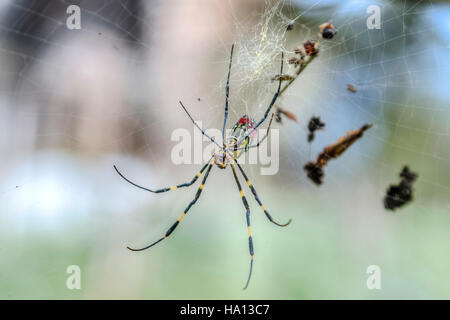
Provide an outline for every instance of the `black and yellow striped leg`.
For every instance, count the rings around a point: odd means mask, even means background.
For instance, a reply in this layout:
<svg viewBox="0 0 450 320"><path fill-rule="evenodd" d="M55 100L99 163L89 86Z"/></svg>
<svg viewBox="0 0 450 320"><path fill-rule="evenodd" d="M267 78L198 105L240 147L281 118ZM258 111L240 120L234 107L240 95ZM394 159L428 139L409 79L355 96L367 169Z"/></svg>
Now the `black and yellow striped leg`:
<svg viewBox="0 0 450 320"><path fill-rule="evenodd" d="M286 223L284 224L281 224L273 220L272 216L270 215L264 207L257 194L255 189L249 180L247 176L239 163L236 163L246 182L254 196L255 199L258 203L268 219L270 219L268 220L276 225L283 227L288 225L291 223L292 219L288 219L290 220Z"/></svg>
<svg viewBox="0 0 450 320"><path fill-rule="evenodd" d="M260 119L252 129L253 131L257 129L265 120L270 112L271 109L275 103L280 93L281 87L282 77L280 77L279 82L279 84L277 90L274 95L270 104L266 110L261 120ZM283 73L284 51L281 54L281 60L280 75L284 74Z"/></svg>
<svg viewBox="0 0 450 320"><path fill-rule="evenodd" d="M154 193L162 193L164 192L176 190L176 189L184 187L188 187L195 183L196 181L201 175L204 171L208 165L208 163L206 163L190 182L184 183L176 186L154 190L149 189L141 186L133 182L124 176L118 169L115 165L113 166L116 171L124 180L133 185L141 189Z"/></svg>
<svg viewBox="0 0 450 320"><path fill-rule="evenodd" d="M196 194L194 198L189 204L184 211L177 221L170 227L163 237L149 245L143 248L138 249L134 249L129 247L126 247L130 250L135 251L142 251L147 249L151 247L165 239L170 236L170 235L176 228L181 221L188 212L192 206L196 203L199 198L201 194L209 174L214 164L214 158L209 164L206 172L202 182L198 189Z"/></svg>
<svg viewBox="0 0 450 320"><path fill-rule="evenodd" d="M217 146L220 148L222 148L212 137L205 133L205 131L197 124L188 111L181 101L179 101L179 103L183 109L190 119L191 121L197 129L201 131L202 135L206 137Z"/></svg>
<svg viewBox="0 0 450 320"><path fill-rule="evenodd" d="M258 148L263 141L267 138L268 134L269 133L273 118L274 115L273 112L267 129L265 134L256 144L252 145L248 145L245 149L254 148Z"/></svg>
<svg viewBox="0 0 450 320"><path fill-rule="evenodd" d="M237 175L234 165L230 163L236 183L238 187L244 206L246 210L246 219L248 232L249 250L251 260L250 261L250 269L247 281L245 286L243 289L245 290L248 286L251 278L253 266L254 256L254 251L250 222L250 209L248 203L242 190L242 188L238 178Z"/></svg>
<svg viewBox="0 0 450 320"><path fill-rule="evenodd" d="M232 61L234 47L234 43L231 48L230 58L229 63L228 73L226 87L226 98L224 115L224 119L222 133L222 139L224 146L225 144L225 132L228 115L229 103L229 90L230 86L229 85L230 81L230 77Z"/></svg>
<svg viewBox="0 0 450 320"><path fill-rule="evenodd" d="M242 141L256 130L265 120L269 114L278 97L280 93L281 87L282 77L280 77L279 82L279 84L277 90L274 95L271 102L265 112L263 116L252 128L248 130L244 137L240 138L240 139L236 145L240 145ZM282 75L283 74L283 70L284 52L282 52L281 61L280 73L278 74Z"/></svg>

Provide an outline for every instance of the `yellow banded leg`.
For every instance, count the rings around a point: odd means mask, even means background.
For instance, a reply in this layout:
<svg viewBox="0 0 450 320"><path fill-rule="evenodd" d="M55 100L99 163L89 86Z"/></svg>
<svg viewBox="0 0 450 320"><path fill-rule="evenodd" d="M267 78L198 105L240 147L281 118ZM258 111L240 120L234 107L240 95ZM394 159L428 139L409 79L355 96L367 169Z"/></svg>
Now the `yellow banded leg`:
<svg viewBox="0 0 450 320"><path fill-rule="evenodd" d="M254 250L251 230L250 217L250 209L247 201L238 178L237 175L234 165L230 163L236 183L237 184L242 201L246 210L246 218L248 234L249 249L250 257L250 269L247 281L244 290L248 287L251 278L253 266L254 254Z"/></svg>
<svg viewBox="0 0 450 320"><path fill-rule="evenodd" d="M287 223L283 224L281 224L273 220L272 216L270 215L263 205L258 196L255 189L249 180L247 176L239 163L236 163L246 182L254 196L255 199L259 205L261 209L269 220L271 222L275 224L276 225L283 227L289 225L292 220L290 218L289 221Z"/></svg>
<svg viewBox="0 0 450 320"><path fill-rule="evenodd" d="M195 197L189 204L177 221L170 227L163 237L149 245L143 248L138 249L134 249L129 247L126 247L130 250L135 251L140 251L145 250L153 246L163 240L169 237L171 233L175 230L178 225L182 220L188 212L192 206L196 203L201 194L209 174L211 170L214 163L213 159L209 164L206 172L202 182L196 193Z"/></svg>
<svg viewBox="0 0 450 320"><path fill-rule="evenodd" d="M183 187L188 187L195 183L197 180L202 174L209 164L207 162L201 169L192 179L190 182L188 182L171 187L163 188L155 190L149 189L141 186L133 182L124 176L118 169L114 164L114 168L119 175L126 181L131 184L141 189L154 193L161 193L176 190Z"/></svg>

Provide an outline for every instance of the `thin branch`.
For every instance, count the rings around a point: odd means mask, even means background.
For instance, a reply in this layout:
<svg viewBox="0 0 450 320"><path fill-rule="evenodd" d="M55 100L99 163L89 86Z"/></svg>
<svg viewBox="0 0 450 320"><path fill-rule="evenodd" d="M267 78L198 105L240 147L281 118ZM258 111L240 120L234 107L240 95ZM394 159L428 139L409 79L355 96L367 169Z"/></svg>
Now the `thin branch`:
<svg viewBox="0 0 450 320"><path fill-rule="evenodd" d="M309 57L305 62L301 64L296 72L295 77L286 84L281 90L279 96L281 96L284 91L293 83L304 70L310 62L314 60L318 55L319 54L315 54L315 55Z"/></svg>

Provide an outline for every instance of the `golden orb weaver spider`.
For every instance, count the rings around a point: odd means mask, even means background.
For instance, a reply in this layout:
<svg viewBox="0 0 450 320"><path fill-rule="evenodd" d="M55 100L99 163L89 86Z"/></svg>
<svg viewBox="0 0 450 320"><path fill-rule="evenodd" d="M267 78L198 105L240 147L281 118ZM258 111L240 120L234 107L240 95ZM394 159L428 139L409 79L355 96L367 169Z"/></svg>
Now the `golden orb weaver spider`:
<svg viewBox="0 0 450 320"><path fill-rule="evenodd" d="M210 159L194 177L191 181L172 187L153 190L143 187L133 182L127 178L113 165L117 173L127 182L141 189L154 193L160 193L175 190L179 188L192 186L205 170L206 172L194 198L189 204L178 219L168 230L163 237L147 246L142 248L137 249L126 247L130 250L135 251L143 251L155 245L170 236L191 208L197 201L201 194L209 174L215 163L221 169L225 169L229 164L232 170L233 175L246 210L246 217L250 257L250 268L248 278L244 290L247 288L251 278L253 266L254 252L252 236L250 224L250 208L241 186L234 164L236 164L252 193L255 199L270 222L282 227L286 226L291 222L291 218L286 224L281 224L275 221L265 208L259 198L255 189L249 180L241 165L237 162L237 158L250 149L248 148L258 147L263 140L267 137L273 117L273 113L265 136L255 144L250 146L250 143L256 133L256 129L265 121L279 95L282 81L280 77L277 91L275 93L269 106L260 120L256 122L247 115L242 116L233 127L231 135L225 138L225 132L228 115L229 101L229 85L234 45L231 49L226 87L226 96L224 118L222 133L222 137L223 145L221 146L198 126L181 101L179 103L190 119L193 123L202 133L206 137L219 147L219 150L214 152ZM282 52L280 75L283 71L283 65L284 53Z"/></svg>

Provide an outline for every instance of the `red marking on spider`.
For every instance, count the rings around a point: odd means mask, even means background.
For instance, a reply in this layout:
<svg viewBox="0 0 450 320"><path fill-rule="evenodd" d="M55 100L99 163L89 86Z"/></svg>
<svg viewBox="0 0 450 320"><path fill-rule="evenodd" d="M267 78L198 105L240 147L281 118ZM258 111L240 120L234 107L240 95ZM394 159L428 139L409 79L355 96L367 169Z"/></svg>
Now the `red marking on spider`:
<svg viewBox="0 0 450 320"><path fill-rule="evenodd" d="M246 115L244 115L244 116L240 118L238 122L239 124L243 124L247 126L247 130L248 130L252 129L255 125L255 124L254 120L250 118ZM253 139L255 138L256 134L256 130L255 130L250 134L250 138Z"/></svg>

